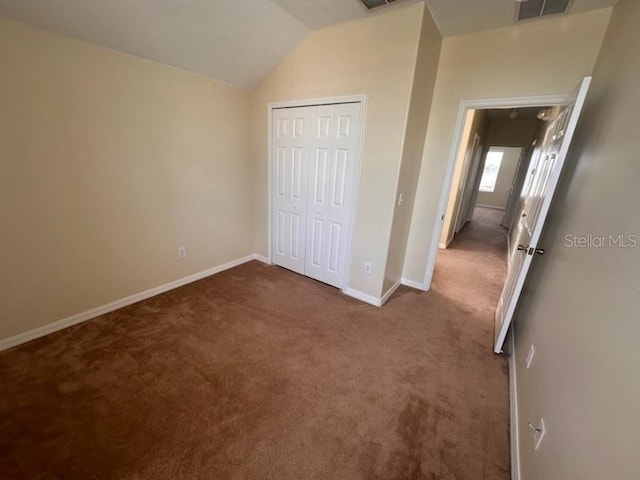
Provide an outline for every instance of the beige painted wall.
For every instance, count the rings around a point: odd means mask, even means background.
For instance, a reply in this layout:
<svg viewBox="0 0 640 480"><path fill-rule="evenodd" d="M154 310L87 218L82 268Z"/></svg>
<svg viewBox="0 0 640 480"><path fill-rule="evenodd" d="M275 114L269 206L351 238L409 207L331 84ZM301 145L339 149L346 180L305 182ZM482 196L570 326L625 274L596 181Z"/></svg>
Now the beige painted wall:
<svg viewBox="0 0 640 480"><path fill-rule="evenodd" d="M486 131L488 123L488 118L486 112L482 110L469 110L465 119L465 123L460 143L461 147L458 152L453 174L450 193L449 194L440 242L442 245L448 245L454 237L455 225L467 180L469 179L469 169L473 167L471 158L475 135L477 134L480 139L480 148L484 148ZM467 163L466 168L466 174L463 181L463 173L465 169L465 159Z"/></svg>
<svg viewBox="0 0 640 480"><path fill-rule="evenodd" d="M346 23L311 33L254 92L252 103L253 161L255 216L255 248L258 253L267 255L268 244L267 205L267 106L269 102L360 94L368 95L361 172L356 209L351 270L349 287L379 298L382 291L397 185L420 35L424 4L416 3L389 9L388 13L377 14L366 19ZM367 260L374 266L371 276L364 274L363 267Z"/></svg>
<svg viewBox="0 0 640 480"><path fill-rule="evenodd" d="M541 243L548 253L534 261L524 296L515 318L517 380L522 480L562 479L567 480L640 479L638 449L640 442L640 384L638 377L640 362L638 313L640 309L640 248L569 248L565 235L640 234L640 201L638 149L638 87L640 80L640 28L640 1L621 0L615 7L608 33L594 72L594 80L560 186L560 195L556 197ZM534 422L543 417L549 431L540 449L534 453L527 422ZM521 363L532 343L537 351L531 369L525 369Z"/></svg>
<svg viewBox="0 0 640 480"><path fill-rule="evenodd" d="M253 253L251 187L247 126L250 122L250 93L190 73L0 18L0 220L2 228L0 303L0 338L11 336ZM188 257L181 261L177 256L177 246L187 246Z"/></svg>
<svg viewBox="0 0 640 480"><path fill-rule="evenodd" d="M522 147L490 147L489 152L503 152L503 156L501 166L499 170L496 184L493 192L485 192L479 191L476 204L504 209L506 206L509 195L509 191L513 182L522 151ZM483 172L479 172L481 176Z"/></svg>
<svg viewBox="0 0 640 480"><path fill-rule="evenodd" d="M460 102L464 99L488 98L567 93L573 89L582 77L591 74L611 12L608 8L580 14L554 18L483 32L444 38L442 49L412 220L403 277L422 283L425 276L426 264L436 218L444 212L437 212L451 146L454 127Z"/></svg>
<svg viewBox="0 0 640 480"><path fill-rule="evenodd" d="M423 18L418 55L413 82L407 126L397 189L396 203L391 232L383 290L385 293L401 279L404 260L421 161L438 65L442 38L428 9L425 7ZM399 204L399 195L402 195L403 201Z"/></svg>

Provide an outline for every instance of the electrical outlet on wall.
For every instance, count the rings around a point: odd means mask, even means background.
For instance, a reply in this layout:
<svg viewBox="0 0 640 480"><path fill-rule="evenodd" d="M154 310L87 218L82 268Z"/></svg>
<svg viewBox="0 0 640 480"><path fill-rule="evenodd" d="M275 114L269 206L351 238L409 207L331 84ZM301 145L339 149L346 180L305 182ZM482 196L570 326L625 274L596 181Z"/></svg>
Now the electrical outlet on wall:
<svg viewBox="0 0 640 480"><path fill-rule="evenodd" d="M180 258L184 258L187 256L186 247L182 246L178 247L178 257Z"/></svg>
<svg viewBox="0 0 640 480"><path fill-rule="evenodd" d="M372 273L372 266L371 262L365 262L364 265L364 273L368 275Z"/></svg>

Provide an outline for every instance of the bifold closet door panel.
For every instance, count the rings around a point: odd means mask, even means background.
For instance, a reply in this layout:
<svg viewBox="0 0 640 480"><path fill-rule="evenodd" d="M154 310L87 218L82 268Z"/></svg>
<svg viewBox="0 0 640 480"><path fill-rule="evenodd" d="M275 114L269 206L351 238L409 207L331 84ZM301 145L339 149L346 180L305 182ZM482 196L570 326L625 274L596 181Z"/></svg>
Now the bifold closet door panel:
<svg viewBox="0 0 640 480"><path fill-rule="evenodd" d="M305 274L305 250L307 198L309 157L309 145L312 107L273 109L272 126L273 191L272 200L272 261L276 264L301 274Z"/></svg>
<svg viewBox="0 0 640 480"><path fill-rule="evenodd" d="M344 286L348 257L348 243L354 205L358 144L360 136L360 103L315 106L311 117L310 156L307 209L305 275L340 288Z"/></svg>

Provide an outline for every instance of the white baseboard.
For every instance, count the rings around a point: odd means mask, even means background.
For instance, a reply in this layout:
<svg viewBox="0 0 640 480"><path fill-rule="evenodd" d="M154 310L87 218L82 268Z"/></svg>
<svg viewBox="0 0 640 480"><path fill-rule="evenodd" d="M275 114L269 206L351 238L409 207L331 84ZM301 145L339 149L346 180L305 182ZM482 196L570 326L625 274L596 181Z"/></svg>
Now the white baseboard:
<svg viewBox="0 0 640 480"><path fill-rule="evenodd" d="M346 288L341 291L346 295L359 300L377 307L382 307L382 299L377 297L372 296L351 288Z"/></svg>
<svg viewBox="0 0 640 480"><path fill-rule="evenodd" d="M445 241L447 242L440 242L438 245L439 249L447 249L450 245L453 240L454 236L452 236ZM455 233L457 233L456 231Z"/></svg>
<svg viewBox="0 0 640 480"><path fill-rule="evenodd" d="M424 287L423 283L417 282L406 278L402 278L401 282L402 284L411 288L418 289L416 290L427 291Z"/></svg>
<svg viewBox="0 0 640 480"><path fill-rule="evenodd" d="M510 428L511 450L511 476L512 480L521 480L520 469L519 440L518 408L517 403L516 363L516 357L513 324L510 339L511 352L509 360L509 383L510 405Z"/></svg>
<svg viewBox="0 0 640 480"><path fill-rule="evenodd" d="M380 301L383 306L393 294L401 285L401 280L398 280L393 286L389 288L387 292L383 294Z"/></svg>
<svg viewBox="0 0 640 480"><path fill-rule="evenodd" d="M259 254L254 254L254 259L268 265L271 265L271 263L268 258Z"/></svg>
<svg viewBox="0 0 640 480"><path fill-rule="evenodd" d="M503 207L498 206L494 205L482 204L477 204L474 206L483 208L494 209L503 211L506 209Z"/></svg>
<svg viewBox="0 0 640 480"><path fill-rule="evenodd" d="M80 323L138 302L218 273L251 261L264 259L255 253L188 276L142 292L126 297L104 305L88 310L54 322L4 339L0 339L0 351L6 350L35 339Z"/></svg>
<svg viewBox="0 0 640 480"><path fill-rule="evenodd" d="M398 280L397 282L384 293L382 297L378 297L372 296L351 288L346 288L342 290L343 293L351 297L372 305L375 306L380 307L386 303L387 301L399 287L403 284L402 280Z"/></svg>
<svg viewBox="0 0 640 480"><path fill-rule="evenodd" d="M346 288L342 290L343 293L351 297L372 305L379 307L385 304L388 300L402 284L403 285L423 291L425 291L423 284L407 279L403 278L399 280L383 294L380 298L372 296L351 288Z"/></svg>

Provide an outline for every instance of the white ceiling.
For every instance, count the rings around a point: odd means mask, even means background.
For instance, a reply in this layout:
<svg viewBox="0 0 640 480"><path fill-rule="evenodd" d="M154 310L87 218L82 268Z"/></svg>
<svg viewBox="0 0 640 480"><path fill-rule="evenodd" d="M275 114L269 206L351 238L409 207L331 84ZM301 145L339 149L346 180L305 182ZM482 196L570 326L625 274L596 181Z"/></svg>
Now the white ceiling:
<svg viewBox="0 0 640 480"><path fill-rule="evenodd" d="M236 85L251 88L280 63L310 31L377 13L367 11L358 0L0 0L0 16L12 18L111 48L147 58ZM425 0L442 34L446 36L512 25L515 17L515 0ZM571 14L614 4L617 0L572 0ZM417 0L402 0L393 5L379 9L379 13Z"/></svg>
<svg viewBox="0 0 640 480"><path fill-rule="evenodd" d="M271 0L0 0L0 15L20 20L91 42L174 66L239 86L253 87L282 60L311 30Z"/></svg>
<svg viewBox="0 0 640 480"><path fill-rule="evenodd" d="M304 24L311 29L319 29L343 22L365 17L368 13L366 7L358 0L272 0Z"/></svg>

